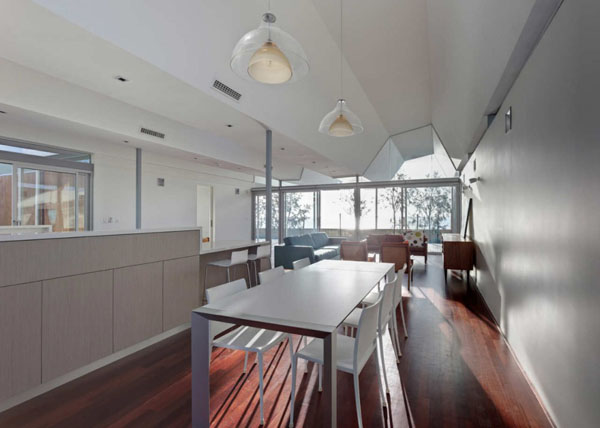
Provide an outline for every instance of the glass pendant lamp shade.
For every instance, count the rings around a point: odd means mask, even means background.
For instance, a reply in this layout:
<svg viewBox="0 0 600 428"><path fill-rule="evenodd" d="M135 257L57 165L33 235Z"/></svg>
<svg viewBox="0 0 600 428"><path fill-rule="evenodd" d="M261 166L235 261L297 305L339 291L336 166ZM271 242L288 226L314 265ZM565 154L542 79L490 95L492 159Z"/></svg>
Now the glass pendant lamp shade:
<svg viewBox="0 0 600 428"><path fill-rule="evenodd" d="M247 33L240 39L234 48L230 63L231 69L242 78L254 80L267 84L279 84L297 81L304 77L308 73L309 67L307 57L300 44L290 35L273 24L276 17L270 13L265 13L261 24L258 28Z"/></svg>
<svg viewBox="0 0 600 428"><path fill-rule="evenodd" d="M344 137L362 133L364 129L358 116L349 109L345 100L339 99L335 108L324 117L320 123L319 130L322 133L337 137Z"/></svg>
<svg viewBox="0 0 600 428"><path fill-rule="evenodd" d="M273 42L268 41L252 55L249 61L248 70L248 74L254 79L262 83L275 84L285 83L291 79L292 75L292 68L287 58Z"/></svg>

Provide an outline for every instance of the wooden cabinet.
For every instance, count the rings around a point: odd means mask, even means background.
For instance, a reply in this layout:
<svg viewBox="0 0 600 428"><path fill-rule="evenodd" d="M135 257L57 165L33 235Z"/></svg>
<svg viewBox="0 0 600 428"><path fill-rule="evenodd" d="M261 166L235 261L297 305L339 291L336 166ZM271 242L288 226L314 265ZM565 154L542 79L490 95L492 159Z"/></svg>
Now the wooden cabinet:
<svg viewBox="0 0 600 428"><path fill-rule="evenodd" d="M460 234L442 234L443 248L443 258L444 270L446 274L448 269L455 270L464 270L469 271L473 269L474 263L474 245L473 241L461 237Z"/></svg>

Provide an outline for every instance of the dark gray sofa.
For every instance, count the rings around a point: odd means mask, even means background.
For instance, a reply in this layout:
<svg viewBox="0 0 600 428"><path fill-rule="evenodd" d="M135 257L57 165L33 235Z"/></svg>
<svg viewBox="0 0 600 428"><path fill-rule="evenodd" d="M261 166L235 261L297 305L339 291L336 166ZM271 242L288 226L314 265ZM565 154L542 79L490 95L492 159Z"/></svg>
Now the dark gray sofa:
<svg viewBox="0 0 600 428"><path fill-rule="evenodd" d="M275 267L282 266L286 269L292 269L294 261L304 258L309 258L312 264L320 260L327 259L335 259L339 258L341 242L347 238L335 237L330 237L322 231L314 233L296 236L292 236L284 238L284 245L279 245L274 247Z"/></svg>

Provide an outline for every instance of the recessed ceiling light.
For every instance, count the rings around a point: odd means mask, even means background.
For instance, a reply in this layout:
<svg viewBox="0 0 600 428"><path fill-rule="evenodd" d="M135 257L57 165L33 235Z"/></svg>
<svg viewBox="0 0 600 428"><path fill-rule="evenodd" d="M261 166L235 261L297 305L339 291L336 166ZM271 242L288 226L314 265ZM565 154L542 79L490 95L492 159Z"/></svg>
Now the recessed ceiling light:
<svg viewBox="0 0 600 428"><path fill-rule="evenodd" d="M226 124L226 127L231 128L234 126L231 124Z"/></svg>
<svg viewBox="0 0 600 428"><path fill-rule="evenodd" d="M129 141L127 140L123 140L124 143L129 143Z"/></svg>
<svg viewBox="0 0 600 428"><path fill-rule="evenodd" d="M316 164L316 161L312 161L312 164Z"/></svg>
<svg viewBox="0 0 600 428"><path fill-rule="evenodd" d="M280 150L283 151L286 149L283 147L281 147Z"/></svg>
<svg viewBox="0 0 600 428"><path fill-rule="evenodd" d="M198 157L194 157L194 160L198 160Z"/></svg>
<svg viewBox="0 0 600 428"><path fill-rule="evenodd" d="M130 80L122 76L118 75L119 76L115 76L115 79L123 83L127 82Z"/></svg>
<svg viewBox="0 0 600 428"><path fill-rule="evenodd" d="M4 111L1 111L0 109L0 114L8 114Z"/></svg>

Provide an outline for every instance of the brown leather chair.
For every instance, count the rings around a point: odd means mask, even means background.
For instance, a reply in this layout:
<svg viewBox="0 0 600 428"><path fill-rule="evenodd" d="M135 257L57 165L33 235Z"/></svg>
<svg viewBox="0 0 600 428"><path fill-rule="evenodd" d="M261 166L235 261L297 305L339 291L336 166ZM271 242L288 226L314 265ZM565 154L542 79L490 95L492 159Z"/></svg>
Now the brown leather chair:
<svg viewBox="0 0 600 428"><path fill-rule="evenodd" d="M340 257L342 260L361 261L368 261L368 250L366 241L342 241L340 249Z"/></svg>
<svg viewBox="0 0 600 428"><path fill-rule="evenodd" d="M412 279L412 275L413 261L411 257L410 247L408 242L387 242L383 241L381 245L380 257L380 261L386 263L395 263L395 270L398 271L406 264L406 269L404 273L408 274L407 288L410 290L410 286Z"/></svg>

